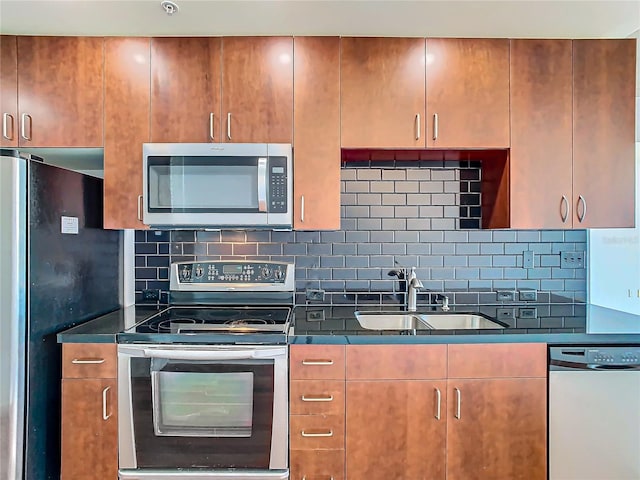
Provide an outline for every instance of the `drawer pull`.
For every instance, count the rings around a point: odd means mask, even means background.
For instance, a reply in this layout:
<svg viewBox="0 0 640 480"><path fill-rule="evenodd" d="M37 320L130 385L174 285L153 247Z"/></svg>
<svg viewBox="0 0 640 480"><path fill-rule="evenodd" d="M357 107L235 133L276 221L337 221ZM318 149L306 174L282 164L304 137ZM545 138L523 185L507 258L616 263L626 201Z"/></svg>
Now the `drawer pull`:
<svg viewBox="0 0 640 480"><path fill-rule="evenodd" d="M105 362L105 358L88 359L90 358L84 359L73 358L71 362L73 364L80 364L78 365L85 364L102 364Z"/></svg>
<svg viewBox="0 0 640 480"><path fill-rule="evenodd" d="M301 433L302 437L332 437L333 435L333 431L331 430L324 432L307 432L303 430Z"/></svg>
<svg viewBox="0 0 640 480"><path fill-rule="evenodd" d="M334 477L332 476L326 476L320 477L316 476L312 477L307 477L305 474L302 478L302 480L312 480L312 478L316 478L320 479L321 478L325 478L328 480L334 480Z"/></svg>
<svg viewBox="0 0 640 480"><path fill-rule="evenodd" d="M326 366L333 365L335 361L331 360L324 359L312 360L314 359L310 360L303 360L302 363L303 365L314 366Z"/></svg>
<svg viewBox="0 0 640 480"><path fill-rule="evenodd" d="M301 399L301 400L305 402L330 402L334 400L333 395L331 395L324 397L308 397L302 394Z"/></svg>

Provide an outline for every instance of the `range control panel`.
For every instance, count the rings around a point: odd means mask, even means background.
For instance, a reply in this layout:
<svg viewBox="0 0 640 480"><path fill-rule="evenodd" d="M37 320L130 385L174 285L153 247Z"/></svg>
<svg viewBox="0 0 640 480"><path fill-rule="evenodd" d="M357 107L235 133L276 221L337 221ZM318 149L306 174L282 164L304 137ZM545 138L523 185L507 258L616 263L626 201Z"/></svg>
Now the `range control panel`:
<svg viewBox="0 0 640 480"><path fill-rule="evenodd" d="M201 284L214 283L237 284L248 283L276 284L285 282L287 271L287 263L273 262L213 261L215 262L203 262L181 263L177 264L178 283Z"/></svg>

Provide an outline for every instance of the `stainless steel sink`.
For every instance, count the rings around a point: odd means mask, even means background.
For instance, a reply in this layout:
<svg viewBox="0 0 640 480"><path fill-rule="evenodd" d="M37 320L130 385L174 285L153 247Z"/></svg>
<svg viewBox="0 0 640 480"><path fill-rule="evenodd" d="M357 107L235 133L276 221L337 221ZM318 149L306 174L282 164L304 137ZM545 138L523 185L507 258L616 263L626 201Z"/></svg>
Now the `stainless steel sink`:
<svg viewBox="0 0 640 480"><path fill-rule="evenodd" d="M469 313L439 313L433 313L419 314L420 319L427 324L427 328L436 329L501 329L506 327L481 314Z"/></svg>
<svg viewBox="0 0 640 480"><path fill-rule="evenodd" d="M439 312L427 313L401 312L368 312L356 311L354 315L362 328L373 330L441 330L476 329L501 329L505 326L484 315L476 313L443 313Z"/></svg>
<svg viewBox="0 0 640 480"><path fill-rule="evenodd" d="M361 326L366 329L377 330L406 330L429 329L425 322L420 319L417 315L412 313L398 312L380 313L382 312L364 312L356 311L355 316Z"/></svg>

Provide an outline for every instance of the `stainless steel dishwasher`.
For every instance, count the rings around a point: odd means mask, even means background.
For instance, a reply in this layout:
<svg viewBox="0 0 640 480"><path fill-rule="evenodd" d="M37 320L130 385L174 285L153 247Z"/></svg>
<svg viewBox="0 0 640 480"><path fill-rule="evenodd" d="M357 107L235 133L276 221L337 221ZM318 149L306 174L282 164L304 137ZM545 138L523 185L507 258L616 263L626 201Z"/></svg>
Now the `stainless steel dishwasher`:
<svg viewBox="0 0 640 480"><path fill-rule="evenodd" d="M550 347L549 380L549 480L640 480L640 347L609 347L573 346L573 347Z"/></svg>

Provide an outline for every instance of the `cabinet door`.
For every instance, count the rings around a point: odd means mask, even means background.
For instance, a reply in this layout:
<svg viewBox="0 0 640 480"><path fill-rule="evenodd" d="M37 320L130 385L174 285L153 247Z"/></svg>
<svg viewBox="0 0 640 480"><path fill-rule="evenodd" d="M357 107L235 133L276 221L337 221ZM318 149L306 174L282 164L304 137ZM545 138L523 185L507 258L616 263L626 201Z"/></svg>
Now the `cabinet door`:
<svg viewBox="0 0 640 480"><path fill-rule="evenodd" d="M289 37L224 37L222 41L223 47L222 113L224 117L223 137L225 142L255 142L292 143L293 135L293 39Z"/></svg>
<svg viewBox="0 0 640 480"><path fill-rule="evenodd" d="M509 39L443 39L429 38L426 42L426 77L427 147L450 148L505 148L509 146Z"/></svg>
<svg viewBox="0 0 640 480"><path fill-rule="evenodd" d="M220 96L221 92L221 37L181 38L152 38L151 43L151 142L221 142Z"/></svg>
<svg viewBox="0 0 640 480"><path fill-rule="evenodd" d="M572 40L537 40L511 40L510 76L511 138L510 172L511 228L572 228Z"/></svg>
<svg viewBox="0 0 640 480"><path fill-rule="evenodd" d="M341 141L343 147L413 148L425 146L424 134L425 94L425 40L418 38L365 38L343 37L341 59Z"/></svg>
<svg viewBox="0 0 640 480"><path fill-rule="evenodd" d="M114 37L105 39L105 137L104 160L104 228L121 229L126 228L141 229L145 227L140 218L140 203L142 192L142 143L149 141L149 103L150 99L149 38L120 38Z"/></svg>
<svg viewBox="0 0 640 480"><path fill-rule="evenodd" d="M347 381L346 392L346 477L350 480L386 480L390 479L435 480L445 478L446 390L446 381L395 381Z"/></svg>
<svg viewBox="0 0 640 480"><path fill-rule="evenodd" d="M512 480L546 480L547 439L546 434L546 411L547 399L545 378L448 380L448 413L447 436L447 480L484 480L489 479Z"/></svg>
<svg viewBox="0 0 640 480"><path fill-rule="evenodd" d="M292 450L290 453L290 466L291 480L344 480L344 450Z"/></svg>
<svg viewBox="0 0 640 480"><path fill-rule="evenodd" d="M103 147L103 38L91 37L49 37L19 36L17 44L18 50L18 103L21 125L19 142L21 146L50 147Z"/></svg>
<svg viewBox="0 0 640 480"><path fill-rule="evenodd" d="M0 115L2 115L2 132L0 138L0 147L18 147L18 134L17 123L18 119L17 96L17 42L15 36L0 35Z"/></svg>
<svg viewBox="0 0 640 480"><path fill-rule="evenodd" d="M298 230L336 230L340 227L340 39L336 37L296 37L294 41L294 183L294 228Z"/></svg>
<svg viewBox="0 0 640 480"><path fill-rule="evenodd" d="M636 42L634 38L613 40L573 40L573 198L574 226L582 228L605 227L633 227L635 212L635 74Z"/></svg>
<svg viewBox="0 0 640 480"><path fill-rule="evenodd" d="M118 476L117 425L117 396L115 379L62 379L62 434L61 445L62 451L61 480L116 480Z"/></svg>

